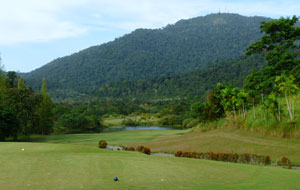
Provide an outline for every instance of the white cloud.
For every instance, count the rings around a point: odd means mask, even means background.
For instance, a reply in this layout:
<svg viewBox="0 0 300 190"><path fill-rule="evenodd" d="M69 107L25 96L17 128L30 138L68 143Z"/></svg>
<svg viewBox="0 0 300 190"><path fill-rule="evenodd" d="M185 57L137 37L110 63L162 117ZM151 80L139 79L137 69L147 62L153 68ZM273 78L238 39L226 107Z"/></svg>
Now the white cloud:
<svg viewBox="0 0 300 190"><path fill-rule="evenodd" d="M300 6L295 0L275 0L271 1L251 0L174 0L6 0L6 2L1 2L0 9L0 22L1 26L0 35L0 45L7 45L28 42L43 42L61 38L65 38L77 36L86 33L90 30L124 30L128 32L137 28L158 28L170 23L174 23L178 20L203 15L220 10L223 12L230 12L239 13L245 15L253 15L277 17L282 16L290 16L299 12Z"/></svg>
<svg viewBox="0 0 300 190"><path fill-rule="evenodd" d="M25 42L40 42L47 41L55 39L75 36L86 32L86 28L66 20L66 21L58 17L64 10L62 9L67 5L65 0L63 4L58 1L47 1L29 0L25 1L19 0L11 0L6 2L1 3L0 10L0 22L1 26L0 35L0 45L8 45L20 43Z"/></svg>
<svg viewBox="0 0 300 190"><path fill-rule="evenodd" d="M238 13L243 15L252 16L266 16L276 18L283 16L290 16L298 13L300 9L300 4L295 0L269 0L265 1L259 0L125 0L117 0L103 1L91 0L90 3L95 5L91 12L96 12L95 21L98 25L128 30L132 30L138 28L154 28L161 27L167 24L176 22L181 19L185 19L197 16L205 15L211 13L215 13L219 11L224 12Z"/></svg>

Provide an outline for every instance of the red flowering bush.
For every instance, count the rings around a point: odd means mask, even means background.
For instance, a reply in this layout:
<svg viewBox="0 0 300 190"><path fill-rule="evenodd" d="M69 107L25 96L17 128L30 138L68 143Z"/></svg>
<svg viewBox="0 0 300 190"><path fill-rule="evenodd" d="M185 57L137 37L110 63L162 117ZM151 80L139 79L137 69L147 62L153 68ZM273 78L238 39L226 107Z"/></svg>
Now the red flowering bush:
<svg viewBox="0 0 300 190"><path fill-rule="evenodd" d="M290 167L291 165L291 163L289 159L285 157L282 157L281 162L281 163L283 166L287 166Z"/></svg>
<svg viewBox="0 0 300 190"><path fill-rule="evenodd" d="M218 161L228 161L228 154L226 153L218 153Z"/></svg>
<svg viewBox="0 0 300 190"><path fill-rule="evenodd" d="M260 164L269 165L271 164L271 160L270 156L259 156L255 154L247 154L249 153L244 154L240 154L234 153L236 154L230 153L215 153L211 151L211 152L204 153L192 152L192 153L187 151L183 152L178 150L175 154L176 157L183 157L201 159L211 160L229 162L239 163L256 164ZM289 161L287 158L283 158L282 163L286 163L288 166Z"/></svg>
<svg viewBox="0 0 300 190"><path fill-rule="evenodd" d="M147 147L144 147L143 151L142 152L148 155L152 154L151 153L151 149Z"/></svg>
<svg viewBox="0 0 300 190"><path fill-rule="evenodd" d="M107 146L107 142L104 140L100 140L98 144L99 148L101 148L105 149Z"/></svg>
<svg viewBox="0 0 300 190"><path fill-rule="evenodd" d="M183 153L182 154L182 150L181 152L180 150L176 152L175 155L177 157L181 157Z"/></svg>

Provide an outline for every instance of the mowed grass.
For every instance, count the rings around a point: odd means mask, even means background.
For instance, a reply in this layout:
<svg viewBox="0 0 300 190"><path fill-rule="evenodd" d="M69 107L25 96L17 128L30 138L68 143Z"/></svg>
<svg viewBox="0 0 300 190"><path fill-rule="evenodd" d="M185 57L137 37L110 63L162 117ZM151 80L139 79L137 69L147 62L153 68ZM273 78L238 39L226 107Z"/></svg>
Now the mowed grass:
<svg viewBox="0 0 300 190"><path fill-rule="evenodd" d="M121 145L137 143L145 143L149 142L156 141L167 138L180 136L191 131L191 128L186 130L144 130L128 131L124 131L108 133L81 134L70 134L60 135L38 136L32 136L30 140L37 142L43 142L58 143L69 144L88 145L97 146L98 142L103 139L107 141L109 145Z"/></svg>
<svg viewBox="0 0 300 190"><path fill-rule="evenodd" d="M255 166L243 164L236 164L203 160L169 157L150 156L135 152L101 150L95 146L89 146L69 144L37 143L11 143L0 143L0 189L11 190L58 190L62 189L71 190L80 190L85 189L89 190L132 189L153 189L157 190L162 189L166 190L183 189L219 190L229 189L238 190L242 189L257 190L262 189L267 190L296 189L300 189L300 171L273 167ZM121 180L115 183L113 179L116 175ZM24 153L20 150L24 148Z"/></svg>
<svg viewBox="0 0 300 190"><path fill-rule="evenodd" d="M216 152L239 153L248 153L262 155L270 155L273 162L279 160L284 156L290 159L295 164L300 164L300 139L294 138L288 139L277 137L269 137L247 132L242 130L219 129L217 130L213 130L206 132L200 132L189 130L158 130L136 131L126 131L109 133L89 134L75 134L65 135L43 136L45 137L38 136L33 138L33 141L58 143L97 146L98 141L102 139L107 141L109 145L118 145L133 146L144 145L150 147L152 151L159 152L174 152L178 150L186 151L207 152L211 151Z"/></svg>
<svg viewBox="0 0 300 190"><path fill-rule="evenodd" d="M144 143L144 145L151 147L152 150L157 151L167 151L181 150L186 151L207 152L211 151L216 152L239 153L246 153L262 155L270 155L273 162L275 162L283 157L287 157L295 164L300 164L300 139L287 139L278 137L274 137L264 136L258 134L254 134L250 132L240 130L224 129L219 129L217 130L213 130L206 132L199 132L195 131L190 133L187 133L181 136L173 137L162 139L155 141ZM139 145L137 143L133 145Z"/></svg>

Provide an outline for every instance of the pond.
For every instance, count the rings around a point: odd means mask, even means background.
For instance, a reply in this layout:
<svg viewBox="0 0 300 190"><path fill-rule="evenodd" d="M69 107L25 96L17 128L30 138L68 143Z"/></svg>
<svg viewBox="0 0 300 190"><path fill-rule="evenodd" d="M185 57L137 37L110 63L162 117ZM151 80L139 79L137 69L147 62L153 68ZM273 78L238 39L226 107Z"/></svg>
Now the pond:
<svg viewBox="0 0 300 190"><path fill-rule="evenodd" d="M102 130L102 132L107 133L111 132L124 131L141 130L166 130L175 129L179 130L182 128L168 127L151 126L112 126L114 127L109 127Z"/></svg>

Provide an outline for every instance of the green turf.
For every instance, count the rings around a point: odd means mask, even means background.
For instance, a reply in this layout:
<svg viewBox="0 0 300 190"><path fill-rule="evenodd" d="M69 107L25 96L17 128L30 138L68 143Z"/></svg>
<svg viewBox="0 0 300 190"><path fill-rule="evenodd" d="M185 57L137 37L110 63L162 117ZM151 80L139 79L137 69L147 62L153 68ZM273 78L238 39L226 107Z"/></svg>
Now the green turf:
<svg viewBox="0 0 300 190"><path fill-rule="evenodd" d="M187 133L191 131L191 129L186 130L144 130L128 131L124 131L109 133L82 134L72 134L60 135L38 136L32 136L30 140L37 142L48 142L55 143L72 144L89 145L96 146L98 142L102 139L106 140L110 145L116 145L136 143L142 143L155 141L163 139L169 137L175 137Z"/></svg>
<svg viewBox="0 0 300 190"><path fill-rule="evenodd" d="M206 132L200 132L188 130L158 130L136 131L125 131L109 133L89 134L51 135L53 136L35 136L32 140L40 142L62 143L66 144L87 145L96 146L100 139L103 139L107 141L109 145L118 145L133 146L144 145L150 147L152 151L174 152L178 150L188 151L205 152L211 151L216 152L241 153L248 153L262 155L270 155L273 163L279 160L283 157L287 157L295 164L300 164L300 140L296 138L286 139L278 137L269 137L238 130L219 129Z"/></svg>
<svg viewBox="0 0 300 190"><path fill-rule="evenodd" d="M150 156L135 152L130 152L101 150L94 146L75 145L71 144L29 143L0 143L0 189L11 190L78 190L85 189L90 190L123 189L159 189L185 189L206 190L231 189L235 190L246 189L264 189L268 190L285 189L300 189L300 171L273 167L255 166L243 164L238 164L183 158L171 158L154 156ZM116 176L121 180L115 183L112 178ZM20 150L24 148L24 153Z"/></svg>

